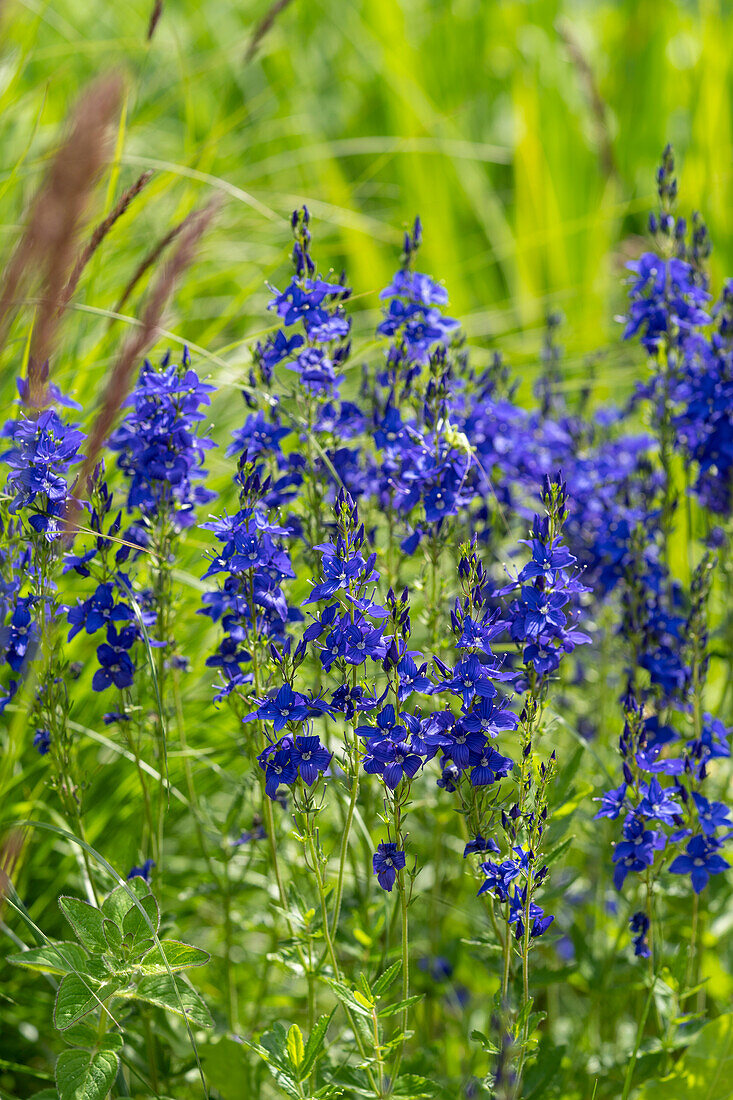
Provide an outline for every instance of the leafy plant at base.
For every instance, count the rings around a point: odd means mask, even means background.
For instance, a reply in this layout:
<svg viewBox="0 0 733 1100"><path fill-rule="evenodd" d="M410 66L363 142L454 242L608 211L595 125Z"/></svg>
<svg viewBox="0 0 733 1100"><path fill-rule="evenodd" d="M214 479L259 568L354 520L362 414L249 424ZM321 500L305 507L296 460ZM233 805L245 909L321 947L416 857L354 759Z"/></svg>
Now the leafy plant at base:
<svg viewBox="0 0 733 1100"><path fill-rule="evenodd" d="M188 968L205 965L210 959L208 953L191 945L168 939L159 939L160 913L157 901L144 878L136 877L117 887L103 899L99 907L75 897L59 897L59 905L79 941L49 943L8 957L10 963L61 977L54 1006L54 1025L71 1048L58 1055L55 1073L59 1100L104 1100L119 1072L125 1030L116 1013L129 1001L167 1009L198 1027L207 1028L213 1024L203 999L188 983L174 975ZM46 1089L42 1096L55 1094Z"/></svg>

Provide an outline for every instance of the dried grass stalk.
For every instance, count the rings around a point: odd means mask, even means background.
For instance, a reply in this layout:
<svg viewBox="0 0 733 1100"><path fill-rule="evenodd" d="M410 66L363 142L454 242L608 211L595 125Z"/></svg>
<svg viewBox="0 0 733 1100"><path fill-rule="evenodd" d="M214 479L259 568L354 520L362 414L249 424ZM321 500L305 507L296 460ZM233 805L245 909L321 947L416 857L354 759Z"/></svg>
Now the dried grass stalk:
<svg viewBox="0 0 733 1100"><path fill-rule="evenodd" d="M146 38L149 43L152 39L163 12L163 0L156 0L150 18Z"/></svg>
<svg viewBox="0 0 733 1100"><path fill-rule="evenodd" d="M158 260L164 251L181 233L188 223L192 215L188 215L160 239L146 255L138 266L115 306L113 312L119 314L129 299L135 287L143 276ZM116 318L111 318L110 326L115 322Z"/></svg>
<svg viewBox="0 0 733 1100"><path fill-rule="evenodd" d="M55 155L45 180L30 209L25 231L11 259L0 298L0 346L6 333L12 306L17 302L34 273L40 274L41 300L33 336L32 353L35 362L41 364L50 358L59 318L59 307L73 262L77 236L93 187L109 157L111 146L111 123L119 108L122 92L122 79L118 74L99 79L85 91L74 112L68 136ZM29 377L31 403L37 406L44 403L38 389L45 384L37 372L32 372Z"/></svg>
<svg viewBox="0 0 733 1100"><path fill-rule="evenodd" d="M251 62L257 53L262 41L269 32L279 16L292 2L292 0L275 0L255 29L254 31L244 59L246 64Z"/></svg>
<svg viewBox="0 0 733 1100"><path fill-rule="evenodd" d="M96 226L87 244L78 256L72 272L62 294L60 305L61 311L66 307L78 285L83 271L107 235L118 220L127 210L132 202L143 189L155 173L151 169L140 175L136 181L123 193L115 206L106 218Z"/></svg>

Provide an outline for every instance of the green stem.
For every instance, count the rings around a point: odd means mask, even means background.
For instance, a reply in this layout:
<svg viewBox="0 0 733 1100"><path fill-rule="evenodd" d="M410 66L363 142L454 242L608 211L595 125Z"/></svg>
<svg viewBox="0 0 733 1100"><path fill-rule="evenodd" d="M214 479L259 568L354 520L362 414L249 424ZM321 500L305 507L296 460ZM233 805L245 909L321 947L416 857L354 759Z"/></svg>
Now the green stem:
<svg viewBox="0 0 733 1100"><path fill-rule="evenodd" d="M653 976L641 1016L638 1023L634 1048L627 1067L621 1100L628 1100L634 1071L643 1034L644 1029L651 1005L656 981L656 977Z"/></svg>
<svg viewBox="0 0 733 1100"><path fill-rule="evenodd" d="M320 858L318 854L309 821L306 821L306 840L311 857L319 898L326 950L336 981L342 982L341 973L329 928L328 909L323 878L320 865ZM343 1006L351 1027L360 1053L365 1060L368 1056L362 1037L355 1022L353 1014L345 1003ZM371 1069L367 1064L366 1071L376 1096L380 1097L384 1094L378 1087Z"/></svg>
<svg viewBox="0 0 733 1100"><path fill-rule="evenodd" d="M355 768L355 772L352 782L350 801L341 842L332 927L335 936L337 931L340 917L343 893L345 866L349 846L349 842L359 789L359 764L357 759Z"/></svg>

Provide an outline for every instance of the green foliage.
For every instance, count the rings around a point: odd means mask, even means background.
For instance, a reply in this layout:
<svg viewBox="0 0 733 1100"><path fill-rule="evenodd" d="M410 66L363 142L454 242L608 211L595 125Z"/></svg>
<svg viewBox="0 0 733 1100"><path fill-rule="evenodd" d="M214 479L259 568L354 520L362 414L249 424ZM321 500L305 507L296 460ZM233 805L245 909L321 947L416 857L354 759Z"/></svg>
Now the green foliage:
<svg viewBox="0 0 733 1100"><path fill-rule="evenodd" d="M125 1002L132 1001L167 1010L198 1027L207 1028L213 1024L203 999L191 986L172 973L208 963L209 953L182 942L157 939L161 913L156 900L143 878L136 878L116 888L98 906L74 897L59 897L59 906L77 936L78 943L50 943L8 957L9 962L31 969L62 976L56 994L53 1023L72 1047L58 1055L55 1074L59 1100L104 1100L117 1076L123 1042L123 1025L116 1017Z"/></svg>
<svg viewBox="0 0 733 1100"><path fill-rule="evenodd" d="M672 1073L660 1079L648 1080L636 1095L636 1100L729 1100L733 1095L733 1014L725 1014L706 1024L700 1031L678 1061Z"/></svg>
<svg viewBox="0 0 733 1100"><path fill-rule="evenodd" d="M255 25L271 8L270 0L166 3L152 43L145 40L153 0L0 0L0 250L9 254L73 99L98 74L120 66L128 79L114 157L90 206L90 228L110 211L123 190L147 167L156 174L106 240L66 313L54 365L54 378L94 406L122 344L141 318L149 270L116 316L122 290L154 243L212 194L227 197L188 278L178 288L159 346L190 344L220 390L213 400L217 437L223 441L243 417L236 395L262 331L266 279L279 281L291 207L307 200L318 222L318 255L365 292L355 298L355 357L370 347L379 288L392 275L402 225L419 211L427 228L420 265L444 280L475 363L486 363L500 340L528 395L539 371L540 324L548 308L565 308L569 322L563 388L571 392L588 385L589 353L601 354L592 402L623 402L642 370L630 349L606 347L613 318L622 308L618 269L640 243L658 153L669 138L677 144L689 204L704 209L714 241L713 280L731 271L732 8L655 0L529 0L495 5L481 0L322 0L288 5L263 40L257 57L244 61ZM103 725L107 704L91 691L89 666L77 681L70 719L84 787L78 791L86 833L121 870L148 853L141 835L140 778L161 788L167 864L160 868L163 911L174 913L177 933L203 943L208 951L169 938L156 901L141 879L119 886L98 907L62 895L60 913L52 913L58 895L83 891L101 867L92 859L92 876L68 841L35 832L16 870L29 921L40 920L54 939L21 952L15 942L6 961L26 970L0 972L0 1095L27 1098L66 1041L76 1045L57 1056L70 1069L62 1089L35 1093L35 1100L101 1095L124 1033L131 1065L125 1067L134 1096L202 1096L186 1027L210 1028L212 1019L202 997L178 974L213 957L202 988L214 1014L215 1040L201 1044L206 1081L225 1100L286 1095L375 1096L367 1072L400 1041L399 1010L408 1005L416 1033L395 1096L439 1095L441 1085L425 1080L428 1065L449 1082L449 1095L484 1077L498 1047L493 1017L500 959L493 928L481 917L475 901L477 884L461 862L460 822L428 796L415 809L425 900L411 907L413 963L447 950L454 968L450 981L434 984L415 967L411 997L401 997L390 906L368 887L372 818L357 819L355 851L347 868L341 945L351 973L366 971L367 986L338 981L321 961L312 1024L301 1031L302 1059L292 1019L304 1024L308 1000L303 951L319 959L325 947L314 898L288 893L288 906L279 904L263 842L233 846L239 833L253 825L234 728L211 705L212 672L177 683L169 709L185 706L185 729L172 720L164 758L156 758L146 730L147 710L162 711L160 698L139 701L128 740ZM546 862L564 870L547 892L547 910L559 913L531 976L537 1010L553 1005L564 1023L556 1046L546 1023L524 1100L619 1100L635 1022L647 994L622 932L628 913L599 883L612 832L586 812L604 769L615 766L613 701L623 690L611 666L587 668L589 710L598 715L598 738L588 742L560 715L550 733L561 767ZM729 1016L705 1025L678 1023L686 956L674 995L654 1000L672 1034L663 1053L643 1045L634 1082L643 1100L724 1099L728 1082ZM23 712L4 714L0 731L0 791L5 819L55 820L58 797L32 747ZM725 1011L733 996L733 960L723 883L714 885L699 961L711 1012ZM209 620L197 618L203 541L195 532L175 568L176 611L200 629L181 641L189 656L211 649ZM7 409L37 305L1 349L0 391ZM285 866L303 859L287 816L275 807L274 838ZM688 900L671 897L668 937L679 942L690 932ZM222 448L212 456L212 488L230 480ZM366 1046L365 1058L351 1039L345 1009ZM555 953L555 944L575 954L572 969ZM335 850L341 838L323 831L322 844ZM726 683L713 683L713 697L725 697ZM1 916L17 937L8 905ZM155 652L145 641L154 683ZM687 570L687 544L676 552ZM468 1043L476 1023L484 1037Z"/></svg>

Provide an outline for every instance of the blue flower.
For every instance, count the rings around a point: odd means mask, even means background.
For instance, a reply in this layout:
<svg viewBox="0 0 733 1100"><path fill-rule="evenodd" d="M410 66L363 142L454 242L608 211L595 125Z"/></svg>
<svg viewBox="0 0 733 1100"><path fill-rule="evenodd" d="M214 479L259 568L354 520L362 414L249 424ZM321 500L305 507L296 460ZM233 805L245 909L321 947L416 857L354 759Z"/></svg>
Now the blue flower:
<svg viewBox="0 0 733 1100"><path fill-rule="evenodd" d="M129 410L109 441L109 447L119 454L118 465L130 481L126 506L129 511L138 510L150 518L163 511L177 528L189 526L195 521L195 507L212 499L214 494L193 483L207 476L203 467L205 453L214 443L199 433L198 426L204 415L200 406L209 404L213 386L201 382L195 371L191 369L189 352L185 348L181 365L172 365L167 354L158 369L146 360L141 370L135 389L125 403Z"/></svg>
<svg viewBox="0 0 733 1100"><path fill-rule="evenodd" d="M265 774L266 783L265 787L266 793L270 799L276 800L278 788L281 784L290 786L297 779L298 769L292 757L292 741L287 737L274 745L268 746L258 758L259 765Z"/></svg>
<svg viewBox="0 0 733 1100"><path fill-rule="evenodd" d="M127 876L128 881L136 877L142 877L146 882L150 882L151 871L156 865L152 859L146 859L141 866L133 866L130 870Z"/></svg>
<svg viewBox="0 0 733 1100"><path fill-rule="evenodd" d="M46 729L37 729L33 739L34 748L35 747L40 755L45 755L50 751L51 737L50 732Z"/></svg>
<svg viewBox="0 0 733 1100"><path fill-rule="evenodd" d="M485 838L479 834L465 844L463 855L464 859L470 854L486 852L487 851L499 854L500 850L495 841L490 838Z"/></svg>
<svg viewBox="0 0 733 1100"><path fill-rule="evenodd" d="M468 708L476 695L489 699L493 698L496 694L496 689L493 683L486 674L486 668L476 655L471 655L457 663L452 673L444 666L440 667L448 677L435 690L446 690L462 697L464 707Z"/></svg>
<svg viewBox="0 0 733 1100"><path fill-rule="evenodd" d="M492 784L498 779L507 776L513 767L513 761L509 758L502 755L489 746L485 746L480 753L471 754L470 761L472 768L470 777L472 786L484 786Z"/></svg>
<svg viewBox="0 0 733 1100"><path fill-rule="evenodd" d="M373 856L373 871L377 876L379 884L385 891L391 892L396 880L397 872L404 868L406 864L406 857L404 851L398 850L397 844L392 842L381 842Z"/></svg>
<svg viewBox="0 0 733 1100"><path fill-rule="evenodd" d="M712 802L697 792L693 791L692 798L697 809L700 826L704 834L713 836L717 828L733 829L733 822L730 817L731 811L723 802Z"/></svg>
<svg viewBox="0 0 733 1100"><path fill-rule="evenodd" d="M658 780L654 777L648 785L641 783L640 788L643 797L636 811L640 816L658 820L668 825L674 825L681 811L680 807L674 796L668 791L662 788Z"/></svg>
<svg viewBox="0 0 733 1100"><path fill-rule="evenodd" d="M101 667L97 669L93 677L92 686L95 691L102 691L113 685L118 688L130 687L133 683L135 667L127 652L108 643L104 643L97 648L97 657Z"/></svg>
<svg viewBox="0 0 733 1100"><path fill-rule="evenodd" d="M329 765L333 755L323 747L317 736L297 736L291 751L291 758L305 784L310 786L316 781L320 773L325 772Z"/></svg>
<svg viewBox="0 0 733 1100"><path fill-rule="evenodd" d="M615 865L614 874L614 884L619 891L628 873L642 871L653 864L655 851L658 841L658 835L650 830L645 830L642 823L638 819L630 817L624 826L624 840L615 845L612 858Z"/></svg>
<svg viewBox="0 0 733 1100"><path fill-rule="evenodd" d="M630 929L635 935L633 941L636 956L647 958L651 955L647 940L650 922L646 914L642 912L636 912L630 919Z"/></svg>
<svg viewBox="0 0 733 1100"><path fill-rule="evenodd" d="M690 875L693 889L698 895L708 884L710 875L718 874L724 871L731 865L719 855L720 842L711 836L698 835L691 837L686 846L686 854L679 855L674 859L669 868L670 873Z"/></svg>
<svg viewBox="0 0 733 1100"><path fill-rule="evenodd" d="M368 742L368 752L364 759L364 769L371 774L378 774L382 776L387 787L394 791L403 778L413 779L422 765L422 759L414 752L409 744L403 741L395 742L388 740L378 740Z"/></svg>
<svg viewBox="0 0 733 1100"><path fill-rule="evenodd" d="M309 714L308 702L305 696L298 692L294 692L290 685L284 684L278 691L276 695L262 703L256 713L259 718L273 721L275 732L280 732L289 722L302 722L306 720Z"/></svg>
<svg viewBox="0 0 733 1100"><path fill-rule="evenodd" d="M641 332L641 343L651 352L655 351L663 337L676 332L686 333L710 322L710 316L701 308L711 297L697 282L691 265L675 257L665 260L653 253L648 252L626 266L637 276L629 292L631 303L629 318L624 333L625 340Z"/></svg>
<svg viewBox="0 0 733 1100"><path fill-rule="evenodd" d="M625 807L627 788L626 783L622 783L618 788L612 789L604 793L601 799L601 808L594 816L594 820L603 817L607 817L613 820L617 819L621 811Z"/></svg>
<svg viewBox="0 0 733 1100"><path fill-rule="evenodd" d="M112 583L105 583L97 586L95 593L82 603L67 610L67 618L71 626L68 636L69 641L84 627L89 635L94 633L111 623L128 621L134 618L134 611L124 603L115 603L114 592L114 587Z"/></svg>

